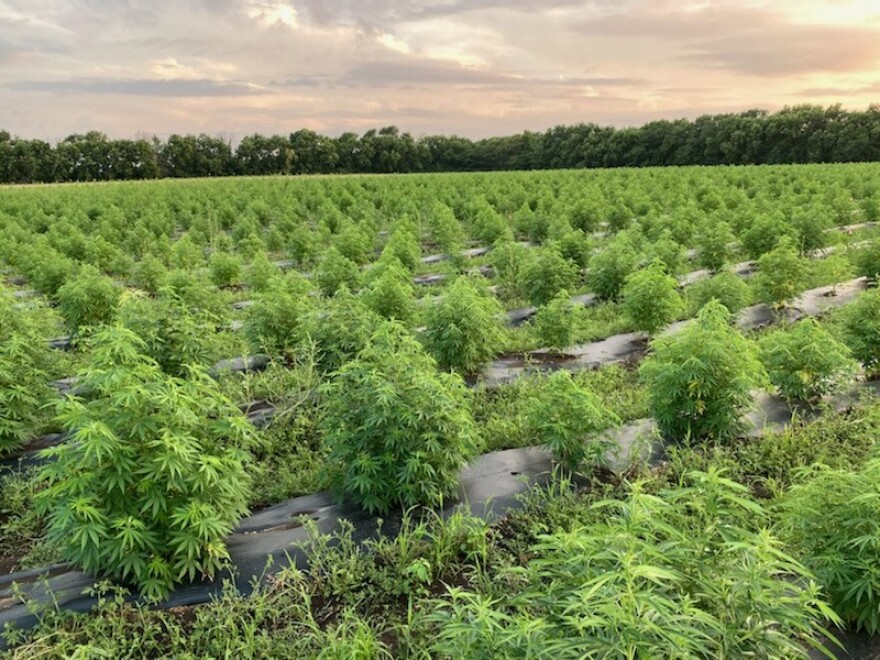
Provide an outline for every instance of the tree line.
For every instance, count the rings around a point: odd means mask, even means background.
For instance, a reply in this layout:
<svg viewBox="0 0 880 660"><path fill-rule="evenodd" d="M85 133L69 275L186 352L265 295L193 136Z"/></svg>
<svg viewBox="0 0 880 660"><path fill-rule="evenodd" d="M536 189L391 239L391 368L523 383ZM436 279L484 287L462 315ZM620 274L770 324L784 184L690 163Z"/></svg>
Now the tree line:
<svg viewBox="0 0 880 660"><path fill-rule="evenodd" d="M639 127L616 128L590 123L555 127L543 132L525 132L508 136L474 140L456 136L431 135L417 138L392 126L370 130L361 135L349 131L333 138L305 129L286 135L247 135L234 148L230 141L206 135L172 135L167 139L112 140L99 131L71 135L54 145L42 140L13 137L6 131L0 131L0 183L68 182L242 175L435 172L628 167L675 165L732 165L880 161L880 103L861 111L847 111L838 106L796 106L772 113L762 110L703 116L696 119L658 120Z"/></svg>

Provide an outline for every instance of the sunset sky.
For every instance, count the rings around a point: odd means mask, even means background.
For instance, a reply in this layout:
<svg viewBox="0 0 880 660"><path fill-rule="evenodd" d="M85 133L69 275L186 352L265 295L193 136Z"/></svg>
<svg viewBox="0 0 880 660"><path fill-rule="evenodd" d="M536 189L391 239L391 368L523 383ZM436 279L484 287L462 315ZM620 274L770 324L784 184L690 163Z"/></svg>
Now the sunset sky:
<svg viewBox="0 0 880 660"><path fill-rule="evenodd" d="M880 100L880 0L595 0L591 1L451 0L0 0L0 126L17 135L53 140L95 128L115 137L205 132L235 139L252 132L285 134L303 127L332 135L393 124L414 134L451 133L479 137L546 128L561 123L639 124L654 118L674 118L760 107L770 109L806 102L861 108Z"/></svg>

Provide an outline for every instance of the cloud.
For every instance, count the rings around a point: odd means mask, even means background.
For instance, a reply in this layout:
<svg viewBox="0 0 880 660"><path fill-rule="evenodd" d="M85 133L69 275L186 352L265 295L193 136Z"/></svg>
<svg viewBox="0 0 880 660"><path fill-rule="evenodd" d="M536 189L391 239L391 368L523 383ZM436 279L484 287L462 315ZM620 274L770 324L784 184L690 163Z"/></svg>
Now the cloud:
<svg viewBox="0 0 880 660"><path fill-rule="evenodd" d="M301 5L312 21L321 24L354 24L369 29L377 29L404 22L414 22L432 18L465 15L499 9L539 14L566 7L582 7L586 5L596 5L617 4L614 0L524 0L319 0L302 0Z"/></svg>
<svg viewBox="0 0 880 660"><path fill-rule="evenodd" d="M392 51L407 55L413 51L409 44L393 35L389 33L381 33L376 39L377 42Z"/></svg>
<svg viewBox="0 0 880 660"><path fill-rule="evenodd" d="M581 121L626 125L652 119L761 107L772 109L805 101L845 102L862 108L880 93L874 86L880 53L880 21L869 18L880 6L868 0L335 0L0 0L0 126L19 134L53 138L94 128L115 136L170 132L285 133L304 126L333 133L395 123L411 133L460 133L475 137Z"/></svg>
<svg viewBox="0 0 880 660"><path fill-rule="evenodd" d="M445 62L422 58L410 58L391 61L370 61L355 65L339 76L292 76L272 85L295 87L310 87L333 86L379 88L395 87L400 85L421 87L442 86L461 86L497 89L509 89L563 87L614 87L637 86L645 83L645 79L622 77L570 77L540 78L461 66L451 62Z"/></svg>
<svg viewBox="0 0 880 660"><path fill-rule="evenodd" d="M298 12L292 5L286 2L280 1L272 2L249 2L246 7L245 11L248 17L264 27L274 27L279 26L296 30L299 26Z"/></svg>
<svg viewBox="0 0 880 660"><path fill-rule="evenodd" d="M6 84L5 88L23 92L38 92L55 94L98 95L118 95L152 97L200 97L223 96L248 96L265 94L269 91L248 84L207 80L173 79L72 79L70 80L35 81L23 81Z"/></svg>
<svg viewBox="0 0 880 660"><path fill-rule="evenodd" d="M476 69L471 69L429 60L404 60L400 61L381 61L367 62L353 66L341 78L347 85L368 87L403 85L471 85L494 84L506 81L508 77L495 72Z"/></svg>
<svg viewBox="0 0 880 660"><path fill-rule="evenodd" d="M674 53L671 57L704 69L724 70L739 74L772 78L823 72L841 72L870 67L880 59L880 27L868 23L843 25L839 24L800 23L795 15L778 9L766 9L742 4L712 3L691 9L686 3L669 4L662 2L656 5L640 5L625 12L606 13L577 22L571 27L579 36L635 42L661 44Z"/></svg>
<svg viewBox="0 0 880 660"><path fill-rule="evenodd" d="M791 93L791 95L801 97L821 97L836 98L854 96L863 96L867 94L875 94L880 93L880 82L862 86L844 87L816 87L798 90Z"/></svg>

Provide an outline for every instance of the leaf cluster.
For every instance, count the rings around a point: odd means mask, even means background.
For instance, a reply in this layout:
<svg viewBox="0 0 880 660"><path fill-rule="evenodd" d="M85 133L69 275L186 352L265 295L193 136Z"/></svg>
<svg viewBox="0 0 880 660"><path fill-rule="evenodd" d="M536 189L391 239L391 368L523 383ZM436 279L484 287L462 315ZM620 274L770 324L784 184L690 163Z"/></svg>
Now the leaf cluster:
<svg viewBox="0 0 880 660"><path fill-rule="evenodd" d="M842 619L875 635L880 629L880 488L880 463L875 458L859 469L840 470L818 465L803 472L801 483L795 484L781 500L779 534L789 542L809 568L813 571L828 597L832 606Z"/></svg>
<svg viewBox="0 0 880 660"><path fill-rule="evenodd" d="M670 657L706 658L733 657L808 657L803 644L822 649L823 622L839 620L822 599L806 568L784 553L780 542L765 528L766 512L748 497L744 487L712 470L688 474L688 484L652 495L638 481L624 500L607 500L593 504L600 522L541 536L528 553L532 558L525 567L509 571L516 590L499 596L452 588L449 597L428 619L440 627L431 648L440 657L592 657L615 658Z"/></svg>
<svg viewBox="0 0 880 660"><path fill-rule="evenodd" d="M44 407L53 397L53 391L48 385L52 356L47 342L52 329L52 319L39 308L17 309L13 297L0 286L0 412L0 454L8 453L35 436L45 422L47 415Z"/></svg>

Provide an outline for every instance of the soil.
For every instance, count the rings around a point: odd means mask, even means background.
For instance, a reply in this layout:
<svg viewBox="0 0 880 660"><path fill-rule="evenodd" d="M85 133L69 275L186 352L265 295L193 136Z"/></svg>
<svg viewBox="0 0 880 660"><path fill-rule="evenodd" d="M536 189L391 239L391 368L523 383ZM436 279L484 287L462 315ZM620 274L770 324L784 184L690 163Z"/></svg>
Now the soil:
<svg viewBox="0 0 880 660"><path fill-rule="evenodd" d="M19 563L22 557L27 551L27 549L19 549L10 553L5 553L0 559L0 574L4 575L13 573L19 570Z"/></svg>
<svg viewBox="0 0 880 660"><path fill-rule="evenodd" d="M828 648L831 652L833 657L842 659L846 658L856 660L880 660L880 636L872 636L865 632L858 632L849 629L841 631L831 631L844 648L841 649L831 642L826 642ZM827 657L818 650L812 650L809 654L809 658L816 660Z"/></svg>
<svg viewBox="0 0 880 660"><path fill-rule="evenodd" d="M243 414L248 415L271 409L274 410L274 406L265 399L259 399L261 400L256 400L239 407L239 408Z"/></svg>
<svg viewBox="0 0 880 660"><path fill-rule="evenodd" d="M35 439L31 440L26 443L14 454L9 458L12 458L44 449L57 445L61 439L61 434L48 434Z"/></svg>
<svg viewBox="0 0 880 660"><path fill-rule="evenodd" d="M306 520L317 521L320 519L313 511L305 511L298 514L288 522L259 530L244 532L245 535L253 535L279 531L285 531L299 528L304 526Z"/></svg>
<svg viewBox="0 0 880 660"><path fill-rule="evenodd" d="M561 352L541 350L530 352L525 354L526 361L543 365L559 366L576 358L576 356Z"/></svg>

